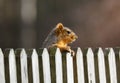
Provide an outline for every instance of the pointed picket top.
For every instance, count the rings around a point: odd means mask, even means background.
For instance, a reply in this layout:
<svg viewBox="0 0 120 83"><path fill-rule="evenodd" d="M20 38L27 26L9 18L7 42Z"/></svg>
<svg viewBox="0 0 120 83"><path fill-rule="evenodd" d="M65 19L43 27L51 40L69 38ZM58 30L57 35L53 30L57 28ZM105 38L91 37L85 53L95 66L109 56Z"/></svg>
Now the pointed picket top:
<svg viewBox="0 0 120 83"><path fill-rule="evenodd" d="M49 54L47 50L47 48L44 48L42 55L43 69L44 83L51 83L51 79L50 66Z"/></svg>
<svg viewBox="0 0 120 83"><path fill-rule="evenodd" d="M62 63L62 55L59 48L57 48L55 56L55 60L56 68L56 83L63 83L63 76Z"/></svg>
<svg viewBox="0 0 120 83"><path fill-rule="evenodd" d="M102 48L100 47L98 50L98 55L104 55Z"/></svg>
<svg viewBox="0 0 120 83"><path fill-rule="evenodd" d="M4 63L4 58L3 53L0 47L0 81L1 83L5 83L5 76Z"/></svg>
<svg viewBox="0 0 120 83"><path fill-rule="evenodd" d="M110 75L110 79L111 83L117 83L117 79L116 68L115 55L113 48L110 48L110 50L108 56L109 65Z"/></svg>
<svg viewBox="0 0 120 83"><path fill-rule="evenodd" d="M3 53L1 47L0 50L0 56L3 56Z"/></svg>
<svg viewBox="0 0 120 83"><path fill-rule="evenodd" d="M13 56L14 55L15 57L14 49L10 49L9 56Z"/></svg>
<svg viewBox="0 0 120 83"><path fill-rule="evenodd" d="M115 56L115 52L114 52L113 48L109 48L109 50L110 50L108 55L113 56Z"/></svg>
<svg viewBox="0 0 120 83"><path fill-rule="evenodd" d="M74 79L73 68L73 56L71 56L71 53L67 53L66 55L67 67L67 83L74 83Z"/></svg>
<svg viewBox="0 0 120 83"><path fill-rule="evenodd" d="M96 83L95 76L95 71L94 60L94 56L93 52L91 48L88 48L87 55L86 53L87 58L87 62L88 70L88 82L91 83Z"/></svg>
<svg viewBox="0 0 120 83"><path fill-rule="evenodd" d="M21 68L21 79L22 83L28 83L28 73L27 60L27 55L24 48L23 50L22 48L20 55Z"/></svg>
<svg viewBox="0 0 120 83"><path fill-rule="evenodd" d="M38 53L37 55L36 49L33 49L32 56L31 58L38 58Z"/></svg>
<svg viewBox="0 0 120 83"><path fill-rule="evenodd" d="M76 58L77 69L78 83L84 83L85 81L84 75L84 71L83 58L83 54L80 48L77 49Z"/></svg>
<svg viewBox="0 0 120 83"><path fill-rule="evenodd" d="M43 51L42 56L49 56L49 54L47 48L44 48Z"/></svg>
<svg viewBox="0 0 120 83"><path fill-rule="evenodd" d="M91 48L88 48L86 56L87 55L89 57L88 55L93 56L94 56L93 52Z"/></svg>
<svg viewBox="0 0 120 83"><path fill-rule="evenodd" d="M57 55L62 56L61 52L59 48L58 49L57 47L55 56L59 56Z"/></svg>
<svg viewBox="0 0 120 83"><path fill-rule="evenodd" d="M16 65L15 54L13 49L10 49L9 56L9 69L10 73L9 71L10 75L10 83L17 83L17 78L16 69Z"/></svg>
<svg viewBox="0 0 120 83"><path fill-rule="evenodd" d="M78 47L76 55L83 55L82 51L80 47Z"/></svg>
<svg viewBox="0 0 120 83"><path fill-rule="evenodd" d="M102 48L99 48L98 51L98 55L97 53L98 59L98 68L99 66L98 70L99 68L99 73L100 83L106 83L106 75L105 71L106 73L105 68L105 63L104 54Z"/></svg>
<svg viewBox="0 0 120 83"><path fill-rule="evenodd" d="M22 49L20 55L21 59L23 57L27 57L27 55L25 49Z"/></svg>
<svg viewBox="0 0 120 83"><path fill-rule="evenodd" d="M33 77L33 83L40 83L39 74L39 70L38 59L38 55L35 49L33 49L32 55L31 60L32 58L32 65Z"/></svg>

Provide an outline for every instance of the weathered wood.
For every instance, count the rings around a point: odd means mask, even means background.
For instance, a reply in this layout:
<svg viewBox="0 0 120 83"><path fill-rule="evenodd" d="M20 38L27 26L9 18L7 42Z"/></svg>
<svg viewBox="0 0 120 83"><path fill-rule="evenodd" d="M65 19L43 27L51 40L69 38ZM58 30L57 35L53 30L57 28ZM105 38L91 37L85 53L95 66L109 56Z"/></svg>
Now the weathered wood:
<svg viewBox="0 0 120 83"><path fill-rule="evenodd" d="M66 65L67 67L67 63L66 59L67 61L66 57L66 53L62 53L62 63L63 75L63 83L67 83L67 68Z"/></svg>
<svg viewBox="0 0 120 83"><path fill-rule="evenodd" d="M32 62L32 66L33 78L33 83L40 83L39 74L39 70L38 59L38 55L35 49L33 49L32 58L31 56Z"/></svg>
<svg viewBox="0 0 120 83"><path fill-rule="evenodd" d="M21 66L21 77L22 83L28 83L28 73L27 60L27 55L24 49L23 48L20 54L20 58Z"/></svg>
<svg viewBox="0 0 120 83"><path fill-rule="evenodd" d="M56 83L63 83L63 76L62 63L62 55L59 48L57 48L55 56L56 69Z"/></svg>
<svg viewBox="0 0 120 83"><path fill-rule="evenodd" d="M4 58L2 50L0 48L0 81L1 83L5 83L5 75L4 62Z"/></svg>
<svg viewBox="0 0 120 83"><path fill-rule="evenodd" d="M83 58L83 54L80 48L78 48L76 56L77 68L78 81L78 83L84 83L85 82L84 79L85 81L84 75L84 71Z"/></svg>
<svg viewBox="0 0 120 83"><path fill-rule="evenodd" d="M49 61L50 66L50 70L51 78L51 83L56 83L56 74L55 70L56 72L55 63L55 56L56 48L52 48L54 49L50 49L48 50L49 54L49 58L50 62Z"/></svg>
<svg viewBox="0 0 120 83"><path fill-rule="evenodd" d="M20 54L22 49L18 48L20 49L16 49L14 52L15 54L16 66L17 79L17 83L22 83L21 76L22 78L21 73L21 67Z"/></svg>
<svg viewBox="0 0 120 83"><path fill-rule="evenodd" d="M110 48L110 51L108 55L109 66L110 72L110 79L111 83L117 83L117 79L116 68L115 58L115 54L112 48Z"/></svg>
<svg viewBox="0 0 120 83"><path fill-rule="evenodd" d="M6 83L10 83L10 79L9 75L10 77L9 72L9 50L7 48L4 52L4 62L5 66L4 64L5 68L5 79Z"/></svg>
<svg viewBox="0 0 120 83"><path fill-rule="evenodd" d="M51 79L50 66L49 54L46 48L44 48L42 56L43 66L43 71L44 79L44 83L51 83Z"/></svg>
<svg viewBox="0 0 120 83"><path fill-rule="evenodd" d="M71 54L69 53L66 54L67 67L67 83L74 83L74 79L73 76L74 78L73 69L73 58Z"/></svg>
<svg viewBox="0 0 120 83"><path fill-rule="evenodd" d="M27 60L28 72L28 77L29 83L33 83L33 79L32 66L32 58L31 60L33 50L31 49L27 50L26 49L27 56Z"/></svg>
<svg viewBox="0 0 120 83"><path fill-rule="evenodd" d="M99 77L100 83L106 83L106 78L105 67L104 54L101 48L99 48L98 53L97 57L98 55L98 65L99 69L98 67L99 71Z"/></svg>
<svg viewBox="0 0 120 83"><path fill-rule="evenodd" d="M91 48L88 48L88 51L86 55L87 56L87 60L88 72L88 82L91 83L96 83L95 76L95 70L94 66L95 68L94 63L94 55Z"/></svg>
<svg viewBox="0 0 120 83"><path fill-rule="evenodd" d="M40 83L44 83L44 79L43 70L43 66L42 57L43 49L36 49L38 55L38 59L39 69L39 75Z"/></svg>
<svg viewBox="0 0 120 83"><path fill-rule="evenodd" d="M95 50L90 49L92 48L84 49L79 48L78 47L77 52L75 57L71 56L71 54L66 52L63 52L61 53L59 48L55 49L47 50L46 48L43 50L39 50L39 48L36 52L36 49L28 50L22 49L14 51L13 49L6 50L3 54L1 48L0 51L0 83L119 83L119 78L120 75L118 75L120 71L119 69L120 57L120 53L119 49L108 48L106 49L98 48Z"/></svg>
<svg viewBox="0 0 120 83"><path fill-rule="evenodd" d="M14 51L15 50L11 49L9 55L9 65L10 77L10 83L17 83L17 78L16 67L16 63Z"/></svg>

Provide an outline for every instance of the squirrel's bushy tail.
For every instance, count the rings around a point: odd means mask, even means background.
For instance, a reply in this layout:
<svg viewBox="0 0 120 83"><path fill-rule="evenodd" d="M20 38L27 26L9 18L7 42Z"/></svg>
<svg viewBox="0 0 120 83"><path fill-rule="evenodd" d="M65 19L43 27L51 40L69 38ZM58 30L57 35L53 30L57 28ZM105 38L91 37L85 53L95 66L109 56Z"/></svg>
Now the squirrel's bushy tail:
<svg viewBox="0 0 120 83"><path fill-rule="evenodd" d="M54 32L55 32L54 29L48 34L47 38L44 40L44 41L42 45L42 48L50 48L48 47L54 43L56 42L54 41L58 41L57 40L56 36Z"/></svg>

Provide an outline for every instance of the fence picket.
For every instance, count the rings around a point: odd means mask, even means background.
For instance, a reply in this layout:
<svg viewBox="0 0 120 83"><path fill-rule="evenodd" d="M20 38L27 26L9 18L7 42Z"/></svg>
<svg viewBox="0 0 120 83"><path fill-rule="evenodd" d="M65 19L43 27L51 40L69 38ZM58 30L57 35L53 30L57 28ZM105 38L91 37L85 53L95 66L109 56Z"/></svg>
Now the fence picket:
<svg viewBox="0 0 120 83"><path fill-rule="evenodd" d="M10 78L10 83L17 83L17 79L16 68L16 63L14 51L13 49L10 49L9 58L9 66Z"/></svg>
<svg viewBox="0 0 120 83"><path fill-rule="evenodd" d="M28 83L28 74L27 61L27 55L24 49L23 48L20 54L20 58L21 66L21 77L22 83Z"/></svg>
<svg viewBox="0 0 120 83"><path fill-rule="evenodd" d="M5 76L4 63L4 58L1 48L0 50L0 81L1 83L5 83Z"/></svg>
<svg viewBox="0 0 120 83"><path fill-rule="evenodd" d="M44 48L42 55L43 69L44 83L51 83L51 78L50 67L50 63L49 56L48 52L46 48Z"/></svg>
<svg viewBox="0 0 120 83"><path fill-rule="evenodd" d="M56 68L56 83L63 83L63 77L62 79L63 74L62 71L63 73L62 68L62 56L59 48L57 48L55 56L55 60Z"/></svg>
<svg viewBox="0 0 120 83"><path fill-rule="evenodd" d="M115 55L114 51L111 47L110 50L110 51L108 55L109 66L110 74L110 79L111 83L117 83L117 79L116 68Z"/></svg>
<svg viewBox="0 0 120 83"><path fill-rule="evenodd" d="M70 53L67 53L66 56L67 61L66 59L67 63L67 83L74 83L74 79L73 70L73 58Z"/></svg>
<svg viewBox="0 0 120 83"><path fill-rule="evenodd" d="M105 67L104 54L102 50L102 48L99 48L97 56L98 56L98 63L99 75L100 83L106 83L106 78Z"/></svg>
<svg viewBox="0 0 120 83"><path fill-rule="evenodd" d="M31 56L32 62L32 66L33 78L33 83L40 83L39 76L39 72L38 59L38 55L35 49L33 49L32 58Z"/></svg>
<svg viewBox="0 0 120 83"><path fill-rule="evenodd" d="M83 58L83 54L80 48L78 48L76 56L77 71L78 81L78 83L84 83L84 79L85 81L84 76L84 71Z"/></svg>
<svg viewBox="0 0 120 83"><path fill-rule="evenodd" d="M87 58L87 62L88 70L88 82L91 83L96 83L95 77L95 73L94 62L94 55L91 48L88 48L87 55L86 53Z"/></svg>

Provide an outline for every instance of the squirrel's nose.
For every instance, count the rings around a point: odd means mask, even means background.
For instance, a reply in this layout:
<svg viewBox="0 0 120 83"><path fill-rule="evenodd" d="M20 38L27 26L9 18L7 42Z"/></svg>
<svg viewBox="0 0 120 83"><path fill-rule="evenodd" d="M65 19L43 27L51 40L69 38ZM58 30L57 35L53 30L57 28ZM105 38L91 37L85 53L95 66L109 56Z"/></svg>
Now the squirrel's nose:
<svg viewBox="0 0 120 83"><path fill-rule="evenodd" d="M78 39L78 36L75 36L75 39Z"/></svg>

